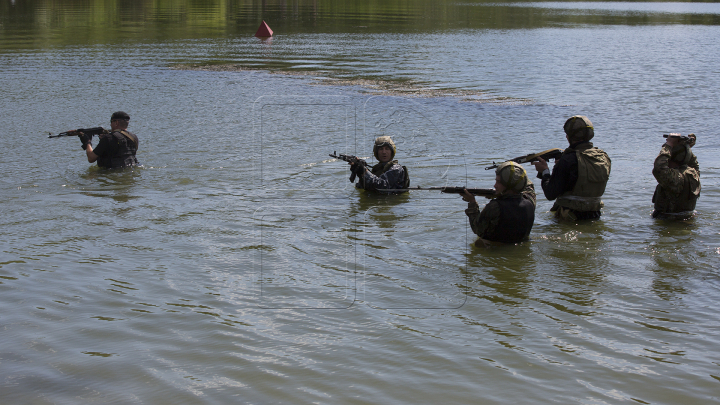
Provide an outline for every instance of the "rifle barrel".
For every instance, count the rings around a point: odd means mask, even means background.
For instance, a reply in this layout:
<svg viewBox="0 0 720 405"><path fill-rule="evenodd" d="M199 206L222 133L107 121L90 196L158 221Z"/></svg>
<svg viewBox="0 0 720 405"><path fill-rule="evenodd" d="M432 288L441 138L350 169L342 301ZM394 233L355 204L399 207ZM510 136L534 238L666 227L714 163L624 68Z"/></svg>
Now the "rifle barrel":
<svg viewBox="0 0 720 405"><path fill-rule="evenodd" d="M391 190L394 191L441 191L441 193L462 194L464 189L472 194L478 196L490 196L495 195L496 191L494 188L478 188L456 187L421 187L418 186L405 189Z"/></svg>
<svg viewBox="0 0 720 405"><path fill-rule="evenodd" d="M79 132L83 132L87 135L92 135L90 136L99 135L106 131L103 127L94 127L92 128L83 128L62 132L56 135L49 134L48 138L56 138L66 136L77 136Z"/></svg>
<svg viewBox="0 0 720 405"><path fill-rule="evenodd" d="M550 149L542 152L525 155L507 160L517 163L526 163L538 160L538 158L543 158L544 160L557 159L562 156L563 150L558 148ZM485 170L495 169L500 165L493 161L493 165L485 168Z"/></svg>

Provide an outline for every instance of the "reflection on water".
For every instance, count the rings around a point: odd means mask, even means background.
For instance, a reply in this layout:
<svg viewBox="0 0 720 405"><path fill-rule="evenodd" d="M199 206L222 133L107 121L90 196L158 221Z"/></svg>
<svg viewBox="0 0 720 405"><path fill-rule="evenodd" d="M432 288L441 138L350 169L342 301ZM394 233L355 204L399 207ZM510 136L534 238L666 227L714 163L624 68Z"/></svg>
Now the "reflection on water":
<svg viewBox="0 0 720 405"><path fill-rule="evenodd" d="M459 308L464 304L467 281L462 271L465 261L462 254L467 250L465 230L461 218L447 218L447 210L451 207L447 200L406 195L386 196L368 195L361 198L356 205L364 211L357 235L356 252L362 275L358 290L360 299L373 308L394 309L444 309ZM456 230L449 235L446 231L451 223Z"/></svg>
<svg viewBox="0 0 720 405"><path fill-rule="evenodd" d="M490 248L473 248L472 254L468 256L467 268L471 279L471 287L469 294L478 298L485 298L491 302L506 305L521 305L529 298L532 287L531 283L536 279L535 269L539 266L534 257L529 241L513 246L498 246ZM477 282L477 288L472 287Z"/></svg>
<svg viewBox="0 0 720 405"><path fill-rule="evenodd" d="M652 253L653 262L651 268L655 275L653 282L653 289L659 297L668 300L681 299L683 295L689 293L689 279L697 270L698 258L695 250L698 227L694 219L680 221L676 220L661 219L654 222L653 229L655 237L648 247Z"/></svg>
<svg viewBox="0 0 720 405"><path fill-rule="evenodd" d="M79 175L84 181L76 186L83 194L93 197L109 197L118 202L127 202L132 199L139 198L143 196L132 194L133 186L138 182L142 181L142 167L136 167L112 170L103 169L93 165L88 169L87 173Z"/></svg>

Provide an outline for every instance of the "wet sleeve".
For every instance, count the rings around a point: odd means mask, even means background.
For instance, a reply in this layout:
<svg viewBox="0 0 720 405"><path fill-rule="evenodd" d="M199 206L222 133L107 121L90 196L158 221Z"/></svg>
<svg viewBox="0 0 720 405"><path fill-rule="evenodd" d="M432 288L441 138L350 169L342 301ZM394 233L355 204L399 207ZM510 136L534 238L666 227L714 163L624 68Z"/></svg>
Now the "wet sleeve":
<svg viewBox="0 0 720 405"><path fill-rule="evenodd" d="M370 170L366 170L363 181L363 188L367 190L375 190L394 189L401 188L402 184L401 183L404 177L404 171L401 165L395 164L392 168L384 173L380 176L374 176Z"/></svg>
<svg viewBox="0 0 720 405"><path fill-rule="evenodd" d="M680 194L684 185L684 175L677 169L673 169L669 167L669 163L671 155L671 151L669 146L663 144L661 151L655 160L652 173L659 185L674 194Z"/></svg>
<svg viewBox="0 0 720 405"><path fill-rule="evenodd" d="M551 201L554 200L565 192L573 189L578 177L577 158L574 153L567 153L557 160L553 168L552 173L543 175L541 182L541 187L546 198Z"/></svg>
<svg viewBox="0 0 720 405"><path fill-rule="evenodd" d="M476 203L468 203L468 207L465 212L468 217L471 228L474 233L479 236L482 237L487 234L493 232L495 228L498 224L500 219L500 206L495 200L491 200L484 208L481 212L479 209L479 205Z"/></svg>

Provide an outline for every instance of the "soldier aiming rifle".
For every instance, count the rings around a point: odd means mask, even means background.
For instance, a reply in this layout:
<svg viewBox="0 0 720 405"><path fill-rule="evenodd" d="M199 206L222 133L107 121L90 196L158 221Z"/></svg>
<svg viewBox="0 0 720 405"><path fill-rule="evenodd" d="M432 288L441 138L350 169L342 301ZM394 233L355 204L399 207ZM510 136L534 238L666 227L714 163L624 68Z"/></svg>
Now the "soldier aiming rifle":
<svg viewBox="0 0 720 405"><path fill-rule="evenodd" d="M139 141L136 135L127 130L130 118L128 114L119 110L111 115L111 127L110 131L106 130L102 127L84 128L68 131L55 135L50 135L49 138L55 138L67 136L79 136L81 143L81 147L85 152L89 163L93 163L97 161L99 167L108 168L117 168L140 165L135 156L139 145ZM99 141L97 145L93 150L92 143L92 139L94 135L99 135Z"/></svg>

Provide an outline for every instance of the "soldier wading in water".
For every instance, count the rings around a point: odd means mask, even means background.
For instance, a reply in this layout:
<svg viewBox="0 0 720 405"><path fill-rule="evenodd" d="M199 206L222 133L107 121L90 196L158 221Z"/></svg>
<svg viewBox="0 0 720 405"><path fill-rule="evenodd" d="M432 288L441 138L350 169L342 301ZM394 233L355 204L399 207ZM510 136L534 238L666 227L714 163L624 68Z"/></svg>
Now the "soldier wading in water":
<svg viewBox="0 0 720 405"><path fill-rule="evenodd" d="M373 150L373 154L379 163L369 168L357 163L350 162L350 170L358 176L358 182L355 187L359 189L386 191L401 190L406 191L410 183L407 168L399 164L397 160L393 160L396 153L396 147L389 135L376 138Z"/></svg>
<svg viewBox="0 0 720 405"><path fill-rule="evenodd" d="M680 134L669 134L666 141L654 162L652 173L658 183L652 199L654 206L653 217L670 217L685 219L692 216L701 190L699 167L697 159L691 149L697 140L694 133L682 138Z"/></svg>
<svg viewBox="0 0 720 405"><path fill-rule="evenodd" d="M469 202L466 211L473 232L480 237L474 244L479 247L491 245L491 242L516 243L527 240L534 222L536 201L536 196L533 184L527 177L526 172L520 165L513 162L505 162L496 169L495 197L480 211L474 196L466 190L461 194L464 201Z"/></svg>
<svg viewBox="0 0 720 405"><path fill-rule="evenodd" d="M596 147L590 141L594 135L594 129L590 120L584 116L576 115L567 120L563 128L570 145L556 161L551 175L546 161L541 158L532 164L536 167L545 197L549 200L556 200L551 210L557 217L573 221L600 218L603 205L601 199L608 181L611 168L611 161L607 153Z"/></svg>
<svg viewBox="0 0 720 405"><path fill-rule="evenodd" d="M97 146L93 149L91 142L92 137L84 134L80 135L82 145L82 149L86 151L87 158L89 163L93 163L97 161L99 167L108 168L117 168L140 165L135 156L137 151L139 142L137 136L127 130L130 118L128 114L122 111L119 111L112 114L111 119L111 129L109 133L100 134Z"/></svg>

